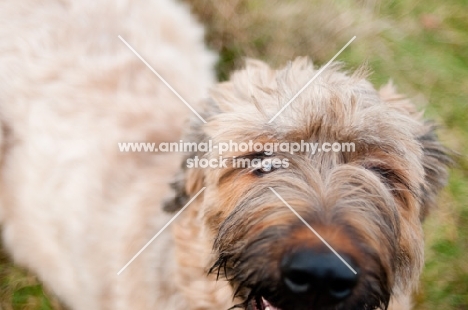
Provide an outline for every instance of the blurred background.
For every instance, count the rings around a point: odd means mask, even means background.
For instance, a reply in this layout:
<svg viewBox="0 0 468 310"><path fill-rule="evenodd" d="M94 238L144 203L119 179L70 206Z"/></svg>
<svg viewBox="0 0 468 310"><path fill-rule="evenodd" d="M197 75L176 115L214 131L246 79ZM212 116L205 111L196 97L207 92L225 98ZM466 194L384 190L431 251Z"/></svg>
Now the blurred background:
<svg viewBox="0 0 468 310"><path fill-rule="evenodd" d="M380 2L376 0L335 1L319 0L185 0L207 29L206 41L209 47L220 55L216 69L219 80L226 80L232 70L241 66L244 57L259 58L279 67L296 56L310 56L317 65L326 63L348 41L356 34L357 38L338 58L351 71L366 62L373 73L369 80L377 87L392 79L399 91L409 96L425 113L427 117L435 120L439 125L439 136L445 145L458 153L447 188L440 197L439 209L435 210L425 223L426 245L426 263L419 291L414 295L415 309L427 310L468 309L468 150L468 0L405 0ZM21 309L63 309L57 300L42 287L36 277L13 265L0 246L0 310Z"/></svg>

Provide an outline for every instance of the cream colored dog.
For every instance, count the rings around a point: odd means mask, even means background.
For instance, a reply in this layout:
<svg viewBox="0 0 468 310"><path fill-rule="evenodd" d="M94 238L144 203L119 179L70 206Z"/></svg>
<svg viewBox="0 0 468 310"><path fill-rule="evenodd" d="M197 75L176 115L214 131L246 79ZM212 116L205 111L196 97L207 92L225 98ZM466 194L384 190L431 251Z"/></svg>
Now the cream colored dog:
<svg viewBox="0 0 468 310"><path fill-rule="evenodd" d="M92 1L29 0L0 2L0 77L1 153L1 202L0 215L3 239L15 262L32 270L72 309L189 309L172 279L175 272L170 231L166 231L121 274L116 274L154 235L172 217L161 212L161 199L167 195L169 180L181 163L176 154L162 155L152 153L120 153L117 143L132 141L177 141L190 110L119 40L118 35L127 40L194 108L214 80L212 68L215 58L203 45L203 28L190 16L188 8L172 1Z"/></svg>

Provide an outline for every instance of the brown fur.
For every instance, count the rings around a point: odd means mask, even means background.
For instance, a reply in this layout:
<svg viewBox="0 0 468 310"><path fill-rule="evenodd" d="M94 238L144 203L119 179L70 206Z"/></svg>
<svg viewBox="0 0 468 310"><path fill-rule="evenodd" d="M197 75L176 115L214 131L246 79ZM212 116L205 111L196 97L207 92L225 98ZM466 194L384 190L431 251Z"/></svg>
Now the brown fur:
<svg viewBox="0 0 468 310"><path fill-rule="evenodd" d="M245 69L235 72L229 81L215 86L206 102L204 114L209 123L202 125L195 119L186 137L192 141L213 140L217 142L232 140L240 142L250 139L261 142L292 141L321 141L356 142L356 153L342 153L292 154L279 152L271 156L290 159L290 167L259 175L250 169L183 169L174 185L178 198L165 204L168 210L176 210L205 185L206 190L183 216L184 220L176 224L174 236L189 239L179 251L207 254L200 261L212 264L211 272L229 281L239 305L247 308L263 297L282 310L313 309L308 305L297 301L288 295L281 283L278 265L283 256L305 246L324 246L268 188L273 188L338 251L348 254L359 267L361 275L352 296L329 309L372 309L381 308L410 309L410 292L416 289L423 264L423 238L421 221L435 202L435 198L446 179L446 166L450 161L445 150L435 138L433 126L426 124L409 101L396 93L391 83L377 92L365 79L365 69L349 75L337 65L324 71L271 125L267 122L316 72L308 59L298 58L281 70L273 70L262 62L249 60ZM201 156L217 158L218 153L191 154L187 157ZM241 154L237 153L223 154L228 157L241 155L259 157L263 154ZM189 295L195 303L200 292L190 291ZM200 237L195 243L192 236Z"/></svg>

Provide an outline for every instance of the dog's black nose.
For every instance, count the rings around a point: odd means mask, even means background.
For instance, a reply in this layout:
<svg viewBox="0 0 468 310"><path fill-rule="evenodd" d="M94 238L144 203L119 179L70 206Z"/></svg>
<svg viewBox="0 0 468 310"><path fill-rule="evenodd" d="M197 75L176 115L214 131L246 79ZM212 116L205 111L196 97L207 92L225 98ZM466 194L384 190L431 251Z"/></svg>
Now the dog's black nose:
<svg viewBox="0 0 468 310"><path fill-rule="evenodd" d="M339 302L350 295L358 280L358 274L356 274L342 261L332 252L318 252L309 249L298 251L291 255L287 255L283 260L281 266L282 279L288 290L294 294L306 298L314 296L313 300L321 299L320 303L329 304ZM356 272L357 269L352 263L348 256L339 254Z"/></svg>

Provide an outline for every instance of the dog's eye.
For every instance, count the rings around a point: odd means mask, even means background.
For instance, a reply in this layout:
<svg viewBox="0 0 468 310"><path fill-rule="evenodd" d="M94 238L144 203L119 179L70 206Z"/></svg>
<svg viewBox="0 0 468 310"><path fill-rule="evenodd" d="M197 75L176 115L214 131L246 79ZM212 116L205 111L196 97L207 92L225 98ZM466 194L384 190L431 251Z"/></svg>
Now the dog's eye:
<svg viewBox="0 0 468 310"><path fill-rule="evenodd" d="M269 173L275 170L276 170L271 160L263 160L260 165L259 165L256 167L254 167L253 174L255 174L257 176L261 176Z"/></svg>

